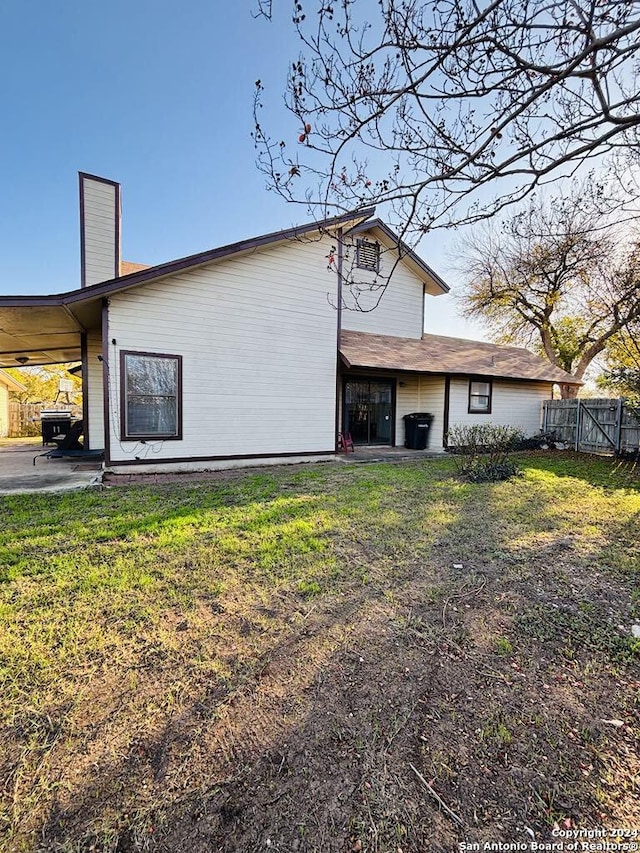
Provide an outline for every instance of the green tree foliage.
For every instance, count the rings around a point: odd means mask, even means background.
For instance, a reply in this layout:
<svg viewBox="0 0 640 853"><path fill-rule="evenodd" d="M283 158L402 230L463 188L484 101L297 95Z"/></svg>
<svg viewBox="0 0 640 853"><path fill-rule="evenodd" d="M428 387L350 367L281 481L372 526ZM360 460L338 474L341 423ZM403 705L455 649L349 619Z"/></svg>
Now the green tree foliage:
<svg viewBox="0 0 640 853"><path fill-rule="evenodd" d="M626 330L619 336L608 350L604 372L599 379L599 386L629 399L636 407L640 407L640 323L638 329L632 331Z"/></svg>
<svg viewBox="0 0 640 853"><path fill-rule="evenodd" d="M12 398L25 403L35 403L50 404L54 402L58 393L60 380L68 380L73 382L73 391L69 394L70 402L78 404L82 390L82 382L80 377L71 374L67 371L74 364L62 364L58 365L16 368L9 368L5 371L25 387L24 392L12 392Z"/></svg>
<svg viewBox="0 0 640 853"><path fill-rule="evenodd" d="M486 227L468 237L459 248L465 280L463 311L466 317L482 320L498 342L532 347L553 364L581 380L596 357L609 351L629 329L640 326L640 245L636 237L624 237L610 228L591 202L588 188L583 186L567 199L554 199L547 203L533 199L525 210L506 220L501 230ZM575 386L562 386L562 397L576 396Z"/></svg>

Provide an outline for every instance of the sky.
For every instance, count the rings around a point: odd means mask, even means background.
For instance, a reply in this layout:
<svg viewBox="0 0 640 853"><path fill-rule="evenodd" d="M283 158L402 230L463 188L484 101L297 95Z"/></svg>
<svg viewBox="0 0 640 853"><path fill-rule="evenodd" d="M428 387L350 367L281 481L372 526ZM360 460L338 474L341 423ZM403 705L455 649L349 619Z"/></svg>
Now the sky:
<svg viewBox="0 0 640 853"><path fill-rule="evenodd" d="M301 51L289 17L290 2L282 0L272 21L254 17L255 0L170 0L110 0L105 4L84 0L3 0L0 12L0 253L0 295L57 293L73 289L80 285L78 170L118 181L122 186L122 259L152 265L307 221L309 214L266 190L264 176L257 170L251 133L254 84L260 78L266 87L264 115L274 132L295 142L300 130L281 105L289 64ZM486 338L481 326L463 321L457 314L454 294L428 300L425 331L478 339ZM418 252L457 293L460 285L449 261L454 237L449 233L435 232L423 239Z"/></svg>

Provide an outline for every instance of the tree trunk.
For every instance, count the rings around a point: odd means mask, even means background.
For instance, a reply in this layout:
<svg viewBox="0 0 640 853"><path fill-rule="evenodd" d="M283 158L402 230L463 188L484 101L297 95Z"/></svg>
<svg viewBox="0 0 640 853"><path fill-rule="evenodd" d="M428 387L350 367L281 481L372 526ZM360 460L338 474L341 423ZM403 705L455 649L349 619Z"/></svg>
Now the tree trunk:
<svg viewBox="0 0 640 853"><path fill-rule="evenodd" d="M561 399L573 399L577 398L580 386L561 383L560 385Z"/></svg>

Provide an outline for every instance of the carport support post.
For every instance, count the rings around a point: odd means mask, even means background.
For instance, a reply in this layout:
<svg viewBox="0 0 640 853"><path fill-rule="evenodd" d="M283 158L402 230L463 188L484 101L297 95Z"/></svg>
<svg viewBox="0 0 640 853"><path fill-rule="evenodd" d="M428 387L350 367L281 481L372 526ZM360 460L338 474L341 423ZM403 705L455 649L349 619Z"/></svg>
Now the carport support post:
<svg viewBox="0 0 640 853"><path fill-rule="evenodd" d="M104 298L102 302L101 323L102 345L103 394L104 443L104 461L105 467L108 467L111 461L110 456L110 412L109 379L110 375L109 366L108 312L109 304L108 298Z"/></svg>
<svg viewBox="0 0 640 853"><path fill-rule="evenodd" d="M91 441L89 433L88 396L88 378L89 366L88 361L87 338L86 332L82 332L81 337L82 390L82 413L83 423L84 445L87 449L91 449Z"/></svg>

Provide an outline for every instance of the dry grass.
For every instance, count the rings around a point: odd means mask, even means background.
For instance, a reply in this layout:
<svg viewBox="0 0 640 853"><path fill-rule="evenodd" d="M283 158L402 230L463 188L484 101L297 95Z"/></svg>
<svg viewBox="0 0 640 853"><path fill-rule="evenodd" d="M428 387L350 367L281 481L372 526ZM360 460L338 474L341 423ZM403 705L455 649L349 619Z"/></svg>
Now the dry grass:
<svg viewBox="0 0 640 853"><path fill-rule="evenodd" d="M531 455L524 458L525 476L502 484L465 485L453 477L450 461L288 469L182 484L3 499L0 541L0 667L2 718L0 837L3 851L142 851L448 851L460 842L549 840L552 826L638 826L638 653L629 629L638 607L640 489L634 474L604 461ZM462 826L443 811L410 765L462 821Z"/></svg>

